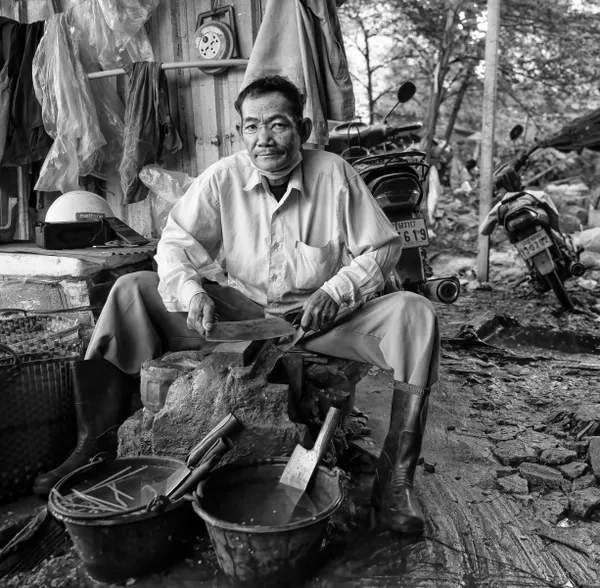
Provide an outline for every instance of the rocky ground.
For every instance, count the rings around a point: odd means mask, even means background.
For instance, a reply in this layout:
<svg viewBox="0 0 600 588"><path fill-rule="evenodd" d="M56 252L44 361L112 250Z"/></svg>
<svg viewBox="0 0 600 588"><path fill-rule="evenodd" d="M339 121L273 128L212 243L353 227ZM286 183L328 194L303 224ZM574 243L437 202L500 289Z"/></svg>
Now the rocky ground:
<svg viewBox="0 0 600 588"><path fill-rule="evenodd" d="M348 500L331 525L321 565L308 584L313 587L339 586L492 587L600 587L600 487L600 358L600 310L597 299L600 289L600 255L588 252L584 258L590 269L582 279L568 281L568 289L576 303L575 311L564 313L552 293L536 294L525 279L524 266L508 243L494 239L488 285L476 280L476 212L470 202L449 200L440 207L430 257L437 275L459 275L464 290L455 305L438 307L443 339L441 384L432 400L430 421L417 480L427 519L427 537L414 543L371 528L366 507L373 466L369 458L355 458L347 467L355 476ZM188 559L163 574L128 580L127 586L225 586L207 537L203 535ZM86 576L72 548L66 542L64 551L27 573L1 579L0 585L9 587L84 587L96 585ZM389 374L373 369L360 385L357 404L369 417L375 446L381 442L391 383Z"/></svg>

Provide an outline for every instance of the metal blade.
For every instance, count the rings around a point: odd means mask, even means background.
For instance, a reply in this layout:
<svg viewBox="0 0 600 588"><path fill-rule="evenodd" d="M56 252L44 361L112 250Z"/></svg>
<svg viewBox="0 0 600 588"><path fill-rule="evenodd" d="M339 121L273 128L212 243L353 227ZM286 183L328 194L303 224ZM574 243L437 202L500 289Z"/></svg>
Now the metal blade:
<svg viewBox="0 0 600 588"><path fill-rule="evenodd" d="M237 321L228 321L216 322L211 330L206 336L207 341L247 341L271 339L291 335L296 333L296 329L283 319L277 318L264 318L262 319L257 319Z"/></svg>
<svg viewBox="0 0 600 588"><path fill-rule="evenodd" d="M340 420L341 411L334 407L330 407L328 413L313 447L311 450L307 450L300 446L296 446L288 463L280 479L280 483L297 489L303 492L305 491L316 468L319 461L323 456Z"/></svg>

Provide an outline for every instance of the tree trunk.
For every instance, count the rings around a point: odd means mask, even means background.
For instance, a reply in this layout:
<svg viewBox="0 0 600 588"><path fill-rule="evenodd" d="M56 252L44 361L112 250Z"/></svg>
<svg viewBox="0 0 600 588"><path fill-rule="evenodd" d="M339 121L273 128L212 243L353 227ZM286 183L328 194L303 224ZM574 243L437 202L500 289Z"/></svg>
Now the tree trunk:
<svg viewBox="0 0 600 588"><path fill-rule="evenodd" d="M366 86L369 114L369 124L373 124L375 120L373 90L373 73L371 65L370 50L370 36L367 31L363 22L361 20L360 25L363 35L365 47L363 55L365 60L365 64L367 77L367 88Z"/></svg>
<svg viewBox="0 0 600 588"><path fill-rule="evenodd" d="M474 67L472 63L467 68L453 106L449 119L445 134L445 141L449 142L452 135L457 118L461 108L463 101L472 79Z"/></svg>
<svg viewBox="0 0 600 588"><path fill-rule="evenodd" d="M444 34L441 42L438 54L438 61L433 76L431 87L430 97L425 122L425 131L424 138L421 149L430 155L436 128L440 105L442 100L443 83L449 70L449 64L454 46L455 18L456 9L461 0L451 0L447 10L445 28Z"/></svg>

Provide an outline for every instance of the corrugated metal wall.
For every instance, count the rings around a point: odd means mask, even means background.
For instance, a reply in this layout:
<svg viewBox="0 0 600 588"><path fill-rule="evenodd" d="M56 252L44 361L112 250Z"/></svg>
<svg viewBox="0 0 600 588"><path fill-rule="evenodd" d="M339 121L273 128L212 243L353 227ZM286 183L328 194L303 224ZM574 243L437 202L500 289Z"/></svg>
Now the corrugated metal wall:
<svg viewBox="0 0 600 588"><path fill-rule="evenodd" d="M233 103L243 80L244 68L231 68L224 74L214 76L195 69L167 70L172 116L182 139L183 149L162 166L166 168L184 172L196 176L221 157L232 153L242 147L235 130L237 120ZM160 0L160 4L145 26L157 61L166 62L198 61L198 55L193 44L198 15L211 9L213 5L232 5L235 11L236 27L238 35L239 57L248 58L259 27L265 0L225 0L216 3L211 0ZM148 201L126 207L121 206L121 193L116 176L108 185L107 199L116 214L141 233L151 235L152 227ZM53 12L51 0L0 0L0 15L16 18L21 8L21 21L31 22L48 18ZM11 193L14 173L0 172L0 181ZM48 205L55 196L44 199ZM44 210L38 212L38 218L43 218ZM121 78L120 85L125 86L126 80Z"/></svg>

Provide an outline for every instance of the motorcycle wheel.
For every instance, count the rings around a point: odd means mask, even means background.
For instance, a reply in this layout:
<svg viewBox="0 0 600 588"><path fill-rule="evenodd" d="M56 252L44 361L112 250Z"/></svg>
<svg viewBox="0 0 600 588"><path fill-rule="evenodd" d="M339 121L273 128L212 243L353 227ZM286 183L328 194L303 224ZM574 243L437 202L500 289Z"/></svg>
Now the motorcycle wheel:
<svg viewBox="0 0 600 588"><path fill-rule="evenodd" d="M549 284L557 298L560 303L565 310L572 310L574 306L572 300L567 292L563 283L555 271L553 271L545 276Z"/></svg>

